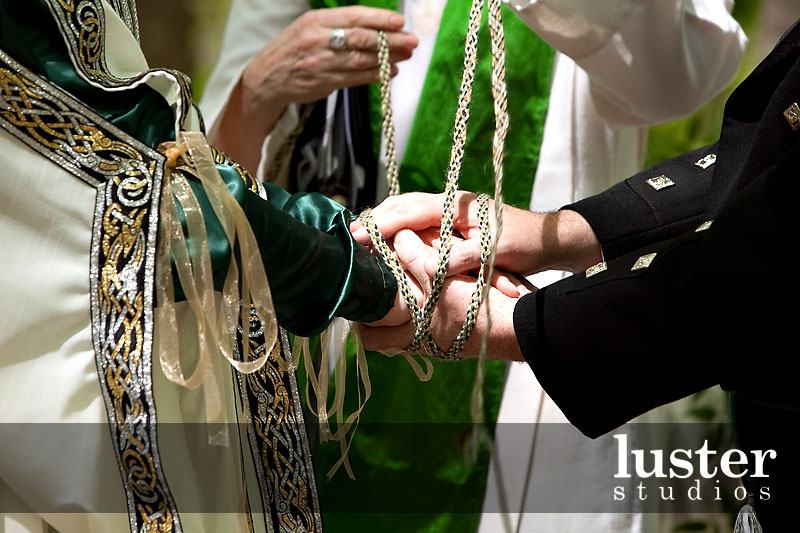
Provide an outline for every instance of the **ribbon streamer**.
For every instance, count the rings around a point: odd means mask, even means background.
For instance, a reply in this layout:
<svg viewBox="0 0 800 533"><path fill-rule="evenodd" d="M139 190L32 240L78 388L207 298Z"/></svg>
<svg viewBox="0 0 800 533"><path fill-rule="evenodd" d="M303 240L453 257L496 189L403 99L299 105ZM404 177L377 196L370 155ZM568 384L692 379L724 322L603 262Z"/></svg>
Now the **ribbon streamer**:
<svg viewBox="0 0 800 533"><path fill-rule="evenodd" d="M158 148L167 158L160 210L159 240L157 252L156 281L159 336L158 354L166 378L191 390L203 385L206 404L207 421L215 427L224 422L220 377L214 375L211 357L219 353L240 373L253 373L262 368L278 339L278 327L269 287L255 237L242 209L230 192L218 172L205 137L201 132L179 132L177 142L164 143ZM195 176L201 184L226 237L232 256L221 295L214 291L212 266L204 217L200 206L188 182L187 175ZM183 368L178 330L178 316L172 276L171 261L174 265L189 308L194 317L197 335L197 363L193 373L187 377ZM239 325L247 332L251 308L258 316L264 325L266 344L272 347L252 362L247 359L247 344L243 343L241 361L233 356ZM183 212L186 228L185 233L178 215L178 203ZM287 363L278 357L281 368L288 369ZM194 249L190 251L186 241L193 242ZM239 249L239 262L233 255ZM222 439L227 443L227 435L220 433Z"/></svg>
<svg viewBox="0 0 800 533"><path fill-rule="evenodd" d="M308 338L296 337L293 349L292 363L297 366L302 355L307 377L305 396L309 410L319 419L320 442L335 441L339 443L341 456L328 472L326 477L331 478L342 465L351 479L356 479L349 461L348 454L363 409L372 393L365 352L356 328L352 328L352 323L342 318L336 318L320 337L320 353L319 369L316 373ZM347 361L346 350L348 336L353 340L356 357L356 373L358 397L358 408L345 418L344 402L345 398ZM335 389L332 407L328 409L329 362L335 359ZM312 405L311 396L308 389L310 383L317 405ZM335 418L336 430L332 430L330 421ZM362 398L362 384L364 391Z"/></svg>

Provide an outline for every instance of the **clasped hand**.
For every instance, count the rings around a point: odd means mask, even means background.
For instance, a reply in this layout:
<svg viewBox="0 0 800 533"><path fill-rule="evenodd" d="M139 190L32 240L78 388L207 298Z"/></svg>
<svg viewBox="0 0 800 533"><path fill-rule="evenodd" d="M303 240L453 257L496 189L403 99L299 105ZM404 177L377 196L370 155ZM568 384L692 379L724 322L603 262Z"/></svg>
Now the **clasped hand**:
<svg viewBox="0 0 800 533"><path fill-rule="evenodd" d="M514 308L519 297L536 290L524 277L545 270L581 271L602 259L600 245L590 225L576 211L564 210L548 213L535 213L504 205L501 236L496 244L495 271L489 285L489 310L491 322L487 354L492 359L523 360L513 327ZM444 199L442 194L408 193L388 198L372 211L372 216L382 235L391 244L409 276L419 304L423 304L430 293L431 284L438 267L439 227L441 222ZM480 265L480 235L476 194L458 190L455 198L453 214L454 237L452 241L446 279L432 317L431 333L440 349L447 350L461 329L475 284L475 273ZM387 353L398 353L409 346L414 336L414 328L404 302L398 293L394 307L381 321L358 326L365 347ZM484 302L480 309L475 328L460 356L473 357L479 354L482 336L487 327L487 306ZM351 226L353 237L362 245L370 246L370 236L357 220ZM496 234L494 203L490 201L489 218L492 235Z"/></svg>
<svg viewBox="0 0 800 533"><path fill-rule="evenodd" d="M389 198L372 211L373 219L387 242L395 251L408 276L409 284L421 307L429 296L439 260L440 228L444 198L442 194L409 193ZM466 192L457 192L454 211L454 230L446 279L432 317L431 332L435 342L444 350L448 349L460 331L477 280L475 276L480 264L480 231L478 227L476 195ZM496 256L496 269L490 281L489 294L489 310L492 320L490 344L492 358L520 360L521 356L513 331L513 309L518 298L534 289L521 275L536 269L536 264L529 264L522 250L522 236L517 234L522 225L524 215L530 213L506 207L504 211L504 231ZM361 337L367 348L388 353L396 353L409 347L414 335L414 328L404 301L398 292L393 309L380 321L359 326ZM479 353L481 338L487 326L487 306L485 302L481 307L475 328L461 355L474 357ZM354 237L360 244L371 246L370 237L359 221L350 225ZM494 203L490 207L490 224L494 233Z"/></svg>

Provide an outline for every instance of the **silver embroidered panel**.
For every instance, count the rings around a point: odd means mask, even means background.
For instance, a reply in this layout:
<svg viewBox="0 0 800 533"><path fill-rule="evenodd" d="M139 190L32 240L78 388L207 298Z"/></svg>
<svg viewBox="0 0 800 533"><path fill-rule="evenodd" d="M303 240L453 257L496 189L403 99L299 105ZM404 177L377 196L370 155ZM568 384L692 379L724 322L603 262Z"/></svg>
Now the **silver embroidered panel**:
<svg viewBox="0 0 800 533"><path fill-rule="evenodd" d="M164 475L157 443L156 416L152 383L153 299L157 211L164 159L159 153L127 135L52 84L30 72L0 50L0 125L35 150L97 189L90 263L90 289L93 340L97 370L127 501L131 531L155 530L182 532L175 504Z"/></svg>
<svg viewBox="0 0 800 533"><path fill-rule="evenodd" d="M131 532L153 529L164 532L182 532L179 516L162 468L158 446L152 376L153 304L157 209L164 165L164 156L123 132L49 82L28 71L0 50L0 126L48 159L97 189L90 263L93 339L97 369L127 500ZM321 517L312 461L295 375L279 368L271 358L259 373L238 377L248 419L249 442L258 480L268 531L321 532ZM231 165L253 193L264 195L263 185L223 153L212 149L216 163ZM255 358L266 348L259 320L253 321L248 336L248 357ZM288 339L283 331L281 346L288 351Z"/></svg>

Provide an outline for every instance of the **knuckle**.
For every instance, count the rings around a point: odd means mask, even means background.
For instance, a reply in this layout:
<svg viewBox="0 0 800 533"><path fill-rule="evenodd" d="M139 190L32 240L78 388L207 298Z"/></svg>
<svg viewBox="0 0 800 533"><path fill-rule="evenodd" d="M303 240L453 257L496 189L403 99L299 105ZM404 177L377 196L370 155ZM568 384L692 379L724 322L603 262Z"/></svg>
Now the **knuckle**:
<svg viewBox="0 0 800 533"><path fill-rule="evenodd" d="M370 62L368 57L365 53L358 51L352 51L349 60L349 64L353 70L365 70L370 66Z"/></svg>
<svg viewBox="0 0 800 533"><path fill-rule="evenodd" d="M369 49L374 48L372 38L373 31L359 28L354 28L351 32L353 36L352 40L354 48L365 49Z"/></svg>
<svg viewBox="0 0 800 533"><path fill-rule="evenodd" d="M312 57L303 57L296 62L293 67L293 74L297 77L299 82L307 82L307 77L308 73L313 72L317 66L318 61L317 61Z"/></svg>
<svg viewBox="0 0 800 533"><path fill-rule="evenodd" d="M317 45L318 40L316 34L312 29L308 28L302 28L298 36L297 43L297 47L299 50L307 52L313 50Z"/></svg>

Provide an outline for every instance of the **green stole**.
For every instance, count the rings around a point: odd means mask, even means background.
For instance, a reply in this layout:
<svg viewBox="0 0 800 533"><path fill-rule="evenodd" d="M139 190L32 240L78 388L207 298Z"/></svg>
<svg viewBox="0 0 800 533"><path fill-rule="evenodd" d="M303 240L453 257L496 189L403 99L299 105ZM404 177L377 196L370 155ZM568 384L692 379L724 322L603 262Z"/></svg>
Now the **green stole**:
<svg viewBox="0 0 800 533"><path fill-rule="evenodd" d="M421 383L404 360L371 353L368 357L373 394L364 410L349 455L357 481L352 481L341 471L328 481L324 475L338 457L338 446L314 444L314 454L326 532L365 531L433 532L476 531L483 501L489 464L489 450L480 449L477 462L465 461L465 448L471 429L470 401L477 361L446 362L435 360L432 381ZM442 192L452 144L452 134L463 67L464 44L471 3L465 0L449 0L443 13L433 53L399 173L401 191ZM554 51L527 27L509 8L503 6L510 127L505 145L504 192L506 203L528 209L549 98ZM490 143L495 129L491 89L490 39L484 7L479 42L479 61L475 80L460 188L478 192L494 193ZM506 373L506 362L488 361L484 388L485 416L491 433L496 422ZM381 117L379 84L370 86L370 104L376 152L380 147ZM332 7L357 3L397 10L397 0L312 0L312 7Z"/></svg>

